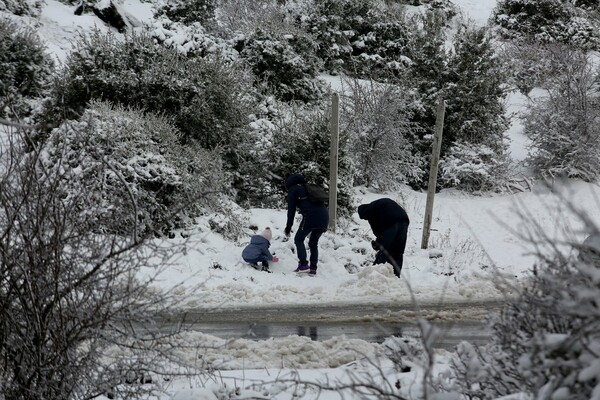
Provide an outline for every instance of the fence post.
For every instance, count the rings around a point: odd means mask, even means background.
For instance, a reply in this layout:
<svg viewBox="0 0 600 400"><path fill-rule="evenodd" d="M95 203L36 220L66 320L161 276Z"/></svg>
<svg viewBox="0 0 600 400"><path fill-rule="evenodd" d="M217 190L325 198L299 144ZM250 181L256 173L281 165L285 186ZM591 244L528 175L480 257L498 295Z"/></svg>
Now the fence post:
<svg viewBox="0 0 600 400"><path fill-rule="evenodd" d="M330 160L330 170L329 193L329 228L334 234L336 230L337 208L337 186L338 164L339 129L339 94L334 92L332 96L331 123L331 137Z"/></svg>
<svg viewBox="0 0 600 400"><path fill-rule="evenodd" d="M426 206L421 247L423 249L427 249L432 219L433 206L436 186L442 137L445 112L445 102L442 97L440 97L436 109L436 119L434 135L433 146L430 168Z"/></svg>

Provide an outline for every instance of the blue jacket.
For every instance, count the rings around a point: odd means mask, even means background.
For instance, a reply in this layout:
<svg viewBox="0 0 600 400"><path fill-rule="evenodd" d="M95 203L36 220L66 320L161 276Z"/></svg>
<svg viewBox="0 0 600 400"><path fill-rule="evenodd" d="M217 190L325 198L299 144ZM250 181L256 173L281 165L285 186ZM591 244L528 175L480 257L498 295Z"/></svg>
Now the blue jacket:
<svg viewBox="0 0 600 400"><path fill-rule="evenodd" d="M243 249L242 253L242 257L246 262L250 262L271 261L273 258L272 254L269 251L270 243L264 236L260 235L253 235L251 238L250 243Z"/></svg>
<svg viewBox="0 0 600 400"><path fill-rule="evenodd" d="M296 210L296 208L303 217L300 227L302 229L327 229L329 221L329 214L327 206L323 204L319 204L310 202L304 185L306 182L305 178L299 174L292 174L286 181L285 187L288 191L287 202L287 218L286 227L292 228Z"/></svg>

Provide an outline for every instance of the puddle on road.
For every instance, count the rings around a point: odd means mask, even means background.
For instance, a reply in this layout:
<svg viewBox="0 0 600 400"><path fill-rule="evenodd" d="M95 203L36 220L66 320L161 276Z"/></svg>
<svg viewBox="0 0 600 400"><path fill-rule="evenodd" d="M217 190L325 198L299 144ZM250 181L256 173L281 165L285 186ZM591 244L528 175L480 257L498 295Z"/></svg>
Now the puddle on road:
<svg viewBox="0 0 600 400"><path fill-rule="evenodd" d="M390 336L407 337L420 337L418 326L410 324L362 322L342 323L284 323L275 324L257 323L230 323L197 323L186 328L225 339L240 338L255 340L263 340L294 335L310 337L313 341L324 341L336 336L343 336L353 339L360 339L374 343L381 343ZM456 322L451 324L433 324L443 332L434 347L449 350L453 350L456 345L465 339L474 344L486 344L490 333L482 322Z"/></svg>

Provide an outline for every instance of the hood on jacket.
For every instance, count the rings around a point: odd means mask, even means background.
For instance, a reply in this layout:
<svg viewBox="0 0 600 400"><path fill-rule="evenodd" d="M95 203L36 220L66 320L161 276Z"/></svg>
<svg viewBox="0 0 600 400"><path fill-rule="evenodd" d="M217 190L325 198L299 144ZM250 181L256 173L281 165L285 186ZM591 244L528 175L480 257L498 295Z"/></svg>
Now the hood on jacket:
<svg viewBox="0 0 600 400"><path fill-rule="evenodd" d="M291 174L287 179L285 183L286 190L288 190L293 186L297 184L302 184L306 183L305 177L303 175L299 174Z"/></svg>
<svg viewBox="0 0 600 400"><path fill-rule="evenodd" d="M252 235L250 239L250 244L254 245L258 245L265 244L270 245L270 241L266 239L263 235L259 234L255 234L257 235Z"/></svg>
<svg viewBox="0 0 600 400"><path fill-rule="evenodd" d="M372 210L371 204L362 204L357 208L358 214L360 219L367 219L371 216Z"/></svg>

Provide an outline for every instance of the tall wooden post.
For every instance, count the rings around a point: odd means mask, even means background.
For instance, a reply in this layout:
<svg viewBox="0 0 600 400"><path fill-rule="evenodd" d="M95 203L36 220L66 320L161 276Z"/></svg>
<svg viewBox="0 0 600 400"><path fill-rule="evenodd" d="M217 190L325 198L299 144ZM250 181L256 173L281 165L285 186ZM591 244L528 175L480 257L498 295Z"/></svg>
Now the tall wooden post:
<svg viewBox="0 0 600 400"><path fill-rule="evenodd" d="M432 219L433 206L436 186L442 137L445 112L445 101L440 96L436 111L436 121L434 135L432 155L431 159L428 186L428 190L423 228L423 231L421 247L423 249L427 249Z"/></svg>
<svg viewBox="0 0 600 400"><path fill-rule="evenodd" d="M330 160L330 170L329 193L329 228L334 234L336 230L337 208L337 186L338 164L339 129L339 97L338 93L333 93L332 96L331 123L331 137Z"/></svg>

